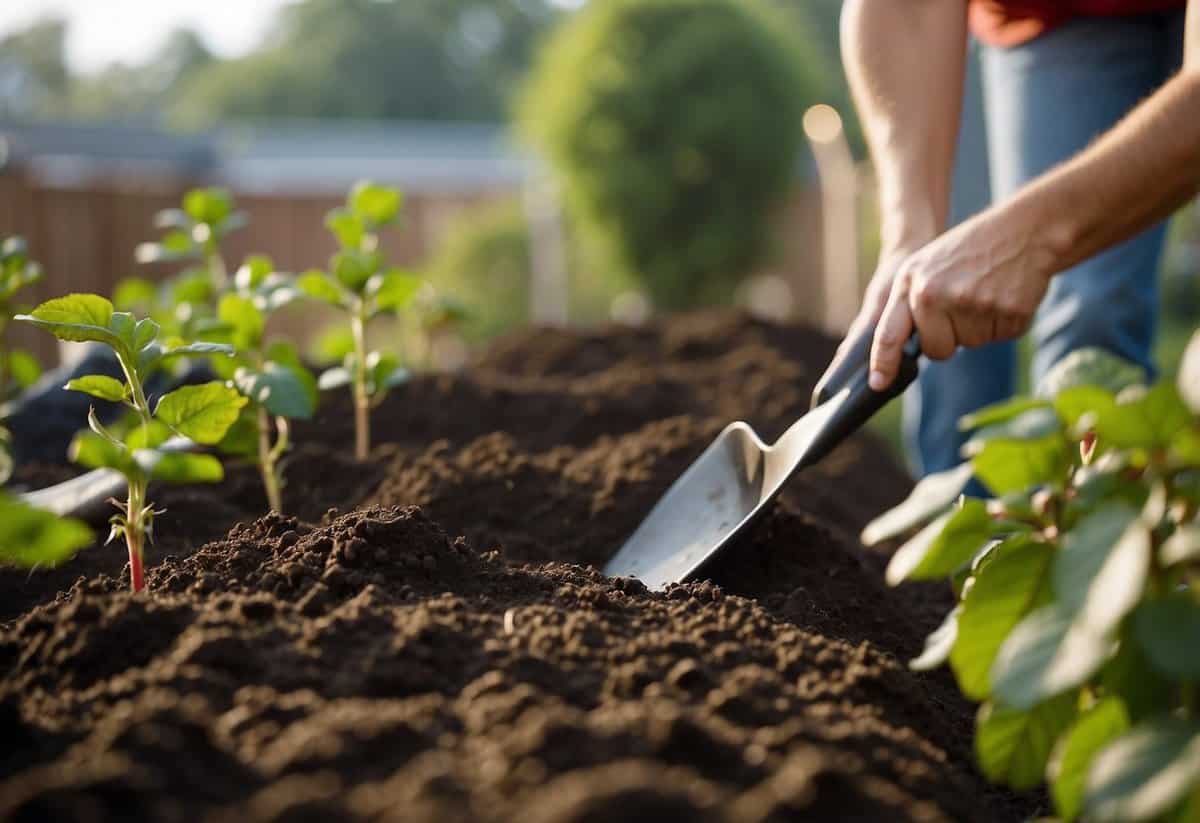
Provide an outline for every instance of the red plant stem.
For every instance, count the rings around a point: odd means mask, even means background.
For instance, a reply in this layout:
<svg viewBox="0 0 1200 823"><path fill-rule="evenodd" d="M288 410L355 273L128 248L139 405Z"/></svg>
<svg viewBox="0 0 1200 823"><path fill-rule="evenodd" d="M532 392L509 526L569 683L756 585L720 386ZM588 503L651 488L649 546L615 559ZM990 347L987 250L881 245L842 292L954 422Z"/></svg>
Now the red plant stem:
<svg viewBox="0 0 1200 823"><path fill-rule="evenodd" d="M128 545L131 573L132 589L135 593L141 591L144 587L144 580L143 557L140 540L127 539Z"/></svg>

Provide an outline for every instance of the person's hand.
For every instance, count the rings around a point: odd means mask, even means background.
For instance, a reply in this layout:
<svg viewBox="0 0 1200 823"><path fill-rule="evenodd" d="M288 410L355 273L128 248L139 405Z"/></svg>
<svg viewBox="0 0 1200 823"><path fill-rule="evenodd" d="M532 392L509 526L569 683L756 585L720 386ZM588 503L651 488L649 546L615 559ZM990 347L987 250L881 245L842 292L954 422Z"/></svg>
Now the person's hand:
<svg viewBox="0 0 1200 823"><path fill-rule="evenodd" d="M961 346L975 347L991 342L1017 338L1026 331L1048 287L1050 257L1031 241L1032 233L1012 216L1002 212L986 212L949 231L904 259L897 267L886 303L877 323L872 349L869 382L874 391L882 391L896 378L904 345L915 327L919 331L922 353L935 360L947 359Z"/></svg>
<svg viewBox="0 0 1200 823"><path fill-rule="evenodd" d="M897 269L909 255L912 249L882 252L874 274L865 292L860 309L838 347L832 360L825 373L832 374L839 366L847 355L853 342L869 329L874 327L879 320L887 303Z"/></svg>

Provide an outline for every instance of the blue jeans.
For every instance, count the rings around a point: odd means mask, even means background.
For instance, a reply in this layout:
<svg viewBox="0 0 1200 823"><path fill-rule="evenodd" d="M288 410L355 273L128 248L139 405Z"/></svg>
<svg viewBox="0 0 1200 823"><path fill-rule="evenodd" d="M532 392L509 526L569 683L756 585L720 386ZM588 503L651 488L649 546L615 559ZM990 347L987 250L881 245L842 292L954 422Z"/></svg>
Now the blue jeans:
<svg viewBox="0 0 1200 823"><path fill-rule="evenodd" d="M981 63L991 195L1000 201L1025 183L1079 152L1168 79L1181 64L1184 15L1182 11L1116 18L1079 18L1016 48L982 47ZM1154 371L1151 358L1157 311L1157 274L1166 228L1161 224L1056 276L1030 328L1034 352L1031 377L1035 383L1051 366L1075 349L1098 346ZM959 351L948 361L924 363L918 382L905 396L905 433L917 473L926 474L958 465L964 436L956 430L958 418L976 409L1009 398L1016 389L1017 366L1015 341ZM985 204L956 202L953 220L961 220Z"/></svg>

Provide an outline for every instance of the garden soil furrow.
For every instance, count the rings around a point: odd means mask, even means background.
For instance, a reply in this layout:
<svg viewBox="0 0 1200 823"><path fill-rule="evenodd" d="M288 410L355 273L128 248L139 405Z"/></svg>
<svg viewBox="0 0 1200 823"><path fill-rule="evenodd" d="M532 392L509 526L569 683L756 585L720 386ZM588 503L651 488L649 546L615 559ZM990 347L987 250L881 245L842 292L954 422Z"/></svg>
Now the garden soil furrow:
<svg viewBox="0 0 1200 823"><path fill-rule="evenodd" d="M606 578L597 571L670 483L727 421L742 417L773 438L806 408L811 385L834 351L832 341L809 331L720 312L672 318L639 329L539 330L508 337L460 374L418 378L391 394L374 415L378 447L361 466L343 453L352 439L347 402L329 397L318 420L299 427L284 497L292 516L268 515L253 470L235 467L220 487L160 490L165 508L148 561L149 594L131 596L120 550L92 548L63 568L38 574L0 572L0 816L16 820L196 820L663 821L1004 821L1024 819L1029 804L989 789L971 766L972 713L944 675L915 674L906 665L951 599L938 585L887 589L881 582L886 555L861 549L855 536L866 521L907 492L908 478L871 436L862 434L793 482L770 514L710 569L710 579L651 594L636 581Z"/></svg>

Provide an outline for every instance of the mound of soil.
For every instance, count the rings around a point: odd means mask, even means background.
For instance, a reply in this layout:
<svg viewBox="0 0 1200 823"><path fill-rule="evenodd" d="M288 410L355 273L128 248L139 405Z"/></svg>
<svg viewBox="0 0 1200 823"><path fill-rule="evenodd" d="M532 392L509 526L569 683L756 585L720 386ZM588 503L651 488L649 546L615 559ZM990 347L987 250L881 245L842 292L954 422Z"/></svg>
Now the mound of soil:
<svg viewBox="0 0 1200 823"><path fill-rule="evenodd" d="M170 511L156 522L159 544L148 561L149 595L130 596L120 549L91 549L63 568L37 574L0 573L0 816L17 820L524 820L560 823L617 820L777 821L1017 820L1030 809L989 789L970 765L971 712L945 676L914 675L904 666L950 602L940 586L888 589L880 583L886 556L862 550L854 536L866 520L905 494L909 480L870 436L861 435L793 482L773 511L711 568L710 579L652 594L635 580L606 578L597 571L676 476L729 420L742 418L773 439L801 412L834 344L820 335L724 312L670 319L642 329L607 328L585 333L540 330L505 339L461 375L421 377L391 395L374 415L378 445L367 465L347 458L351 418L343 398L329 398L320 419L299 429L285 496L292 517L268 514L253 471L235 467L220 487L160 490L154 498Z"/></svg>

